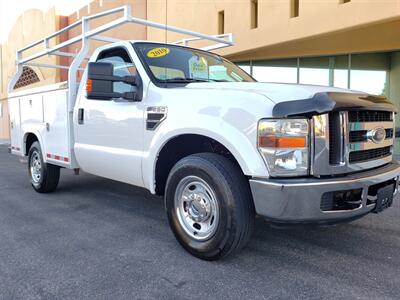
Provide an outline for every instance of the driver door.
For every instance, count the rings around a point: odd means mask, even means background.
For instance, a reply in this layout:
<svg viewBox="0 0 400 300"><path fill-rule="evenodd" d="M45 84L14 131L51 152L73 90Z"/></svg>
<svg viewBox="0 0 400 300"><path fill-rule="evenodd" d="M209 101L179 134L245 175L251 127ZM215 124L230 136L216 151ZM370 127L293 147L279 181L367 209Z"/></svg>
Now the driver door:
<svg viewBox="0 0 400 300"><path fill-rule="evenodd" d="M144 106L141 102L131 102L123 99L97 100L87 99L85 94L80 100L78 110L82 118L77 125L75 155L80 166L85 172L138 186L143 186L141 171L141 164L143 152ZM108 49L99 54L97 61L112 63L114 67L114 75L122 76L129 75L138 75L137 71L127 50L121 46L116 48ZM114 91L120 93L133 91L133 86L117 81L114 85Z"/></svg>

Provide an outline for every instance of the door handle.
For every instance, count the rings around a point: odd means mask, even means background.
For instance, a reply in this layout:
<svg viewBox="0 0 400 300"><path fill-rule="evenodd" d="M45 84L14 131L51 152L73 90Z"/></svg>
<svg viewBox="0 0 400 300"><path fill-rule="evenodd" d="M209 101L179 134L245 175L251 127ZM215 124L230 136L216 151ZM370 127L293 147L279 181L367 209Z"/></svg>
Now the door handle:
<svg viewBox="0 0 400 300"><path fill-rule="evenodd" d="M83 108L79 108L78 113L78 124L82 125L83 123L84 125L84 110Z"/></svg>

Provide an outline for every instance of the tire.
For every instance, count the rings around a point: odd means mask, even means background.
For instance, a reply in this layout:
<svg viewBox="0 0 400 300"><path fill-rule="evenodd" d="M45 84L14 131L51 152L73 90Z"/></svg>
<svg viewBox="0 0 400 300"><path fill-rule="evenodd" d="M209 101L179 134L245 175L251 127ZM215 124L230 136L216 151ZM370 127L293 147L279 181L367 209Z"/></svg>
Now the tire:
<svg viewBox="0 0 400 300"><path fill-rule="evenodd" d="M34 142L31 147L28 154L28 170L30 178L31 184L35 191L39 193L50 193L56 190L59 182L60 174L60 167L53 165L45 163L43 159L43 154L39 142Z"/></svg>
<svg viewBox="0 0 400 300"><path fill-rule="evenodd" d="M255 211L248 181L237 165L223 156L212 153L202 153L188 156L179 161L172 169L167 180L165 195L165 203L169 224L178 242L191 254L201 259L208 260L217 260L227 256L243 248L250 240L254 227Z"/></svg>

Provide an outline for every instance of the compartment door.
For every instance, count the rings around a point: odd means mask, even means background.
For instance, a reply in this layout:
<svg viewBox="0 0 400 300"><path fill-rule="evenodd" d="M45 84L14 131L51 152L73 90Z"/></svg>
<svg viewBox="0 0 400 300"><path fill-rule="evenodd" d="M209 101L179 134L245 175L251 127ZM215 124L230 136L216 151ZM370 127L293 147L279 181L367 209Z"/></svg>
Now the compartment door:
<svg viewBox="0 0 400 300"><path fill-rule="evenodd" d="M13 154L21 154L23 150L22 149L21 125L20 110L20 99L18 98L12 98L8 100L10 119L10 123L11 145L11 149Z"/></svg>
<svg viewBox="0 0 400 300"><path fill-rule="evenodd" d="M68 112L67 103L67 98L68 94L67 90L59 90L44 94L43 97L44 121L45 127L43 134L44 151L47 161L59 165L68 166L71 162L69 142Z"/></svg>

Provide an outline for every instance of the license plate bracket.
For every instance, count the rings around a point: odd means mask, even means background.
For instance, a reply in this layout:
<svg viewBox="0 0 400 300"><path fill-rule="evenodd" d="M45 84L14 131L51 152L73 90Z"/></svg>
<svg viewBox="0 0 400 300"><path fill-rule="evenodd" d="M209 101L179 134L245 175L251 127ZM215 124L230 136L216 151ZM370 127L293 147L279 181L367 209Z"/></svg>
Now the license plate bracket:
<svg viewBox="0 0 400 300"><path fill-rule="evenodd" d="M393 202L394 184L391 184L379 189L377 192L377 197L375 210L374 208L373 212L375 213L379 213L388 208L392 206Z"/></svg>

